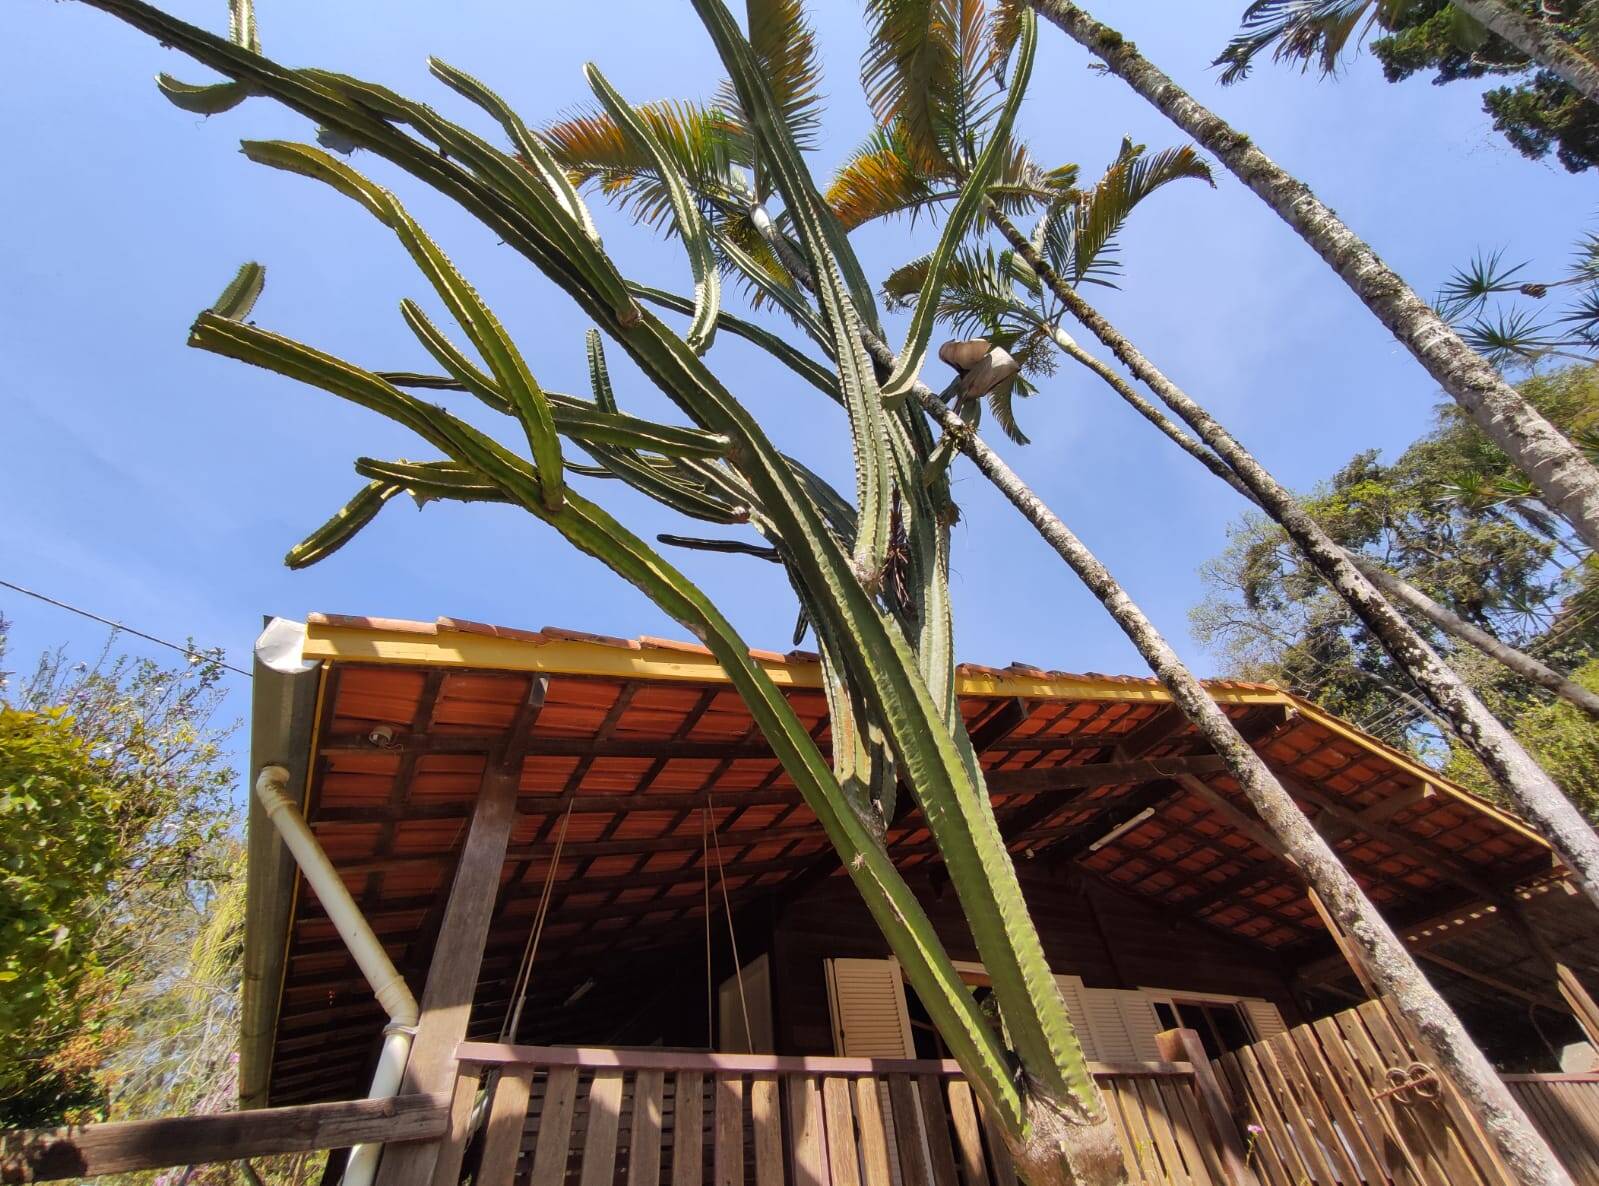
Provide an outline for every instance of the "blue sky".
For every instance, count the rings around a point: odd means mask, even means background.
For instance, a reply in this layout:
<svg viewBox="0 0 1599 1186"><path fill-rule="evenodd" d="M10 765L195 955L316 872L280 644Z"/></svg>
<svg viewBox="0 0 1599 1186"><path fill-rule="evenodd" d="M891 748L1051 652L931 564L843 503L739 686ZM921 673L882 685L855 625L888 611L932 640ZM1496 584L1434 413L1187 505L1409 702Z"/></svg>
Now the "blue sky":
<svg viewBox="0 0 1599 1186"><path fill-rule="evenodd" d="M171 108L150 82L159 69L200 82L206 73L103 14L70 2L19 0L0 10L0 37L13 48L0 90L9 129L0 338L6 385L0 429L0 576L167 637L221 646L243 666L263 614L300 616L309 610L429 619L442 614L528 627L549 624L613 634L682 634L642 597L527 517L505 508L396 504L335 558L302 574L283 568L282 553L355 491L354 456L425 456L401 430L322 394L183 346L187 326L246 258L267 264L267 286L254 320L378 369L424 369L427 361L396 313L400 298L427 294L391 234L326 187L250 165L235 149L240 138L309 138L307 125L261 99L208 121ZM1439 391L1314 254L1224 172L1216 189L1174 185L1138 212L1124 243L1124 287L1095 294L1101 305L1170 374L1219 414L1288 484L1306 489L1363 447L1396 452L1427 427ZM1334 84L1265 65L1249 83L1222 91L1207 64L1235 26L1242 0L1186 5L1126 0L1105 12L1155 60L1305 180L1424 294L1482 246L1557 267L1593 210L1592 181L1517 157L1489 127L1473 84L1388 86L1368 56ZM686 0L592 0L577 6L463 0L447 5L259 0L264 50L279 60L360 74L467 115L424 69L431 52L481 77L538 123L584 100L581 64L592 57L631 100L711 92L721 72ZM1215 662L1188 637L1186 611L1202 594L1195 568L1221 548L1241 500L1147 428L1089 375L1064 369L1019 410L1035 444L1006 450L1016 467L1102 557L1188 658L1208 673ZM1067 570L979 478L957 461L957 493L967 517L956 533L953 585L960 657L999 666L1014 660L1079 671L1142 672L1138 656ZM583 319L531 266L416 183L398 190L512 328L546 387L584 392ZM1021 129L1046 164L1077 161L1096 176L1126 133L1154 148L1178 141L1171 126L1047 25ZM724 337L710 359L784 444L847 486L847 442L839 415L751 348ZM865 29L855 3L813 3L826 64L827 140L812 165L823 178L869 127L857 75ZM680 562L719 598L752 645L787 648L793 599L774 570L746 558L687 555ZM11 667L48 645L95 651L106 631L0 588L0 613L13 622ZM683 255L596 204L609 247L632 276L682 291L689 285ZM927 223L863 232L859 247L873 279L930 243ZM683 524L606 482L595 493L641 530L681 529ZM665 400L612 354L623 406L666 417ZM222 29L222 0L167 0L185 18Z"/></svg>

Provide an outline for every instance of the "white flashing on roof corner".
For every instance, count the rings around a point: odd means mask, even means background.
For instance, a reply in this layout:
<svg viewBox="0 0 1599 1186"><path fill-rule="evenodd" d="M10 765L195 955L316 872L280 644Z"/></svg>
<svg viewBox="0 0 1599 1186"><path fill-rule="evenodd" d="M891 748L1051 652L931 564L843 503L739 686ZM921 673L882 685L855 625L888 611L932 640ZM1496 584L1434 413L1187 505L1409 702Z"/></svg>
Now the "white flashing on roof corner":
<svg viewBox="0 0 1599 1186"><path fill-rule="evenodd" d="M304 659L307 628L305 623L283 618L273 617L256 640L254 651L256 660L270 670L291 675L311 670L317 666L317 661Z"/></svg>

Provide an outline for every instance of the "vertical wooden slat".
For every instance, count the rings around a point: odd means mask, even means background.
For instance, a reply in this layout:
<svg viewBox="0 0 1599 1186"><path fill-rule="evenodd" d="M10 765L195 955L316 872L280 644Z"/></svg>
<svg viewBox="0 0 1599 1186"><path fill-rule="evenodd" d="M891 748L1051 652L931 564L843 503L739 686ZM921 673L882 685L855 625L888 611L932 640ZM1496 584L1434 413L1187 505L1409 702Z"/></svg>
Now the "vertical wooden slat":
<svg viewBox="0 0 1599 1186"><path fill-rule="evenodd" d="M1384 1174L1381 1161L1377 1156L1344 1093L1343 1085L1328 1064L1316 1039L1315 1031L1308 1026L1300 1026L1289 1031L1289 1039L1294 1043L1311 1090L1324 1104L1331 1116L1334 1125L1348 1151L1358 1164L1360 1176L1368 1182L1380 1182Z"/></svg>
<svg viewBox="0 0 1599 1186"><path fill-rule="evenodd" d="M715 1186L742 1186L744 1175L744 1145L743 1114L744 1088L742 1076L736 1073L717 1073L715 1080L715 1115L713 1169Z"/></svg>
<svg viewBox="0 0 1599 1186"><path fill-rule="evenodd" d="M1002 1130L990 1112L979 1099L979 1108L993 1170L994 1186L1019 1186L1015 1166Z"/></svg>
<svg viewBox="0 0 1599 1186"><path fill-rule="evenodd" d="M931 1161L934 1186L958 1186L957 1171L950 1134L950 1127L945 1111L940 1081L937 1076L921 1075L917 1082L924 1132Z"/></svg>
<svg viewBox="0 0 1599 1186"><path fill-rule="evenodd" d="M1131 1182L1142 1182L1139 1160L1133 1137L1127 1127L1117 1083L1114 1079L1100 1084L1103 1103L1109 1116Z"/></svg>
<svg viewBox="0 0 1599 1186"><path fill-rule="evenodd" d="M703 1075L696 1071L679 1071L676 1076L674 1100L672 1186L703 1186Z"/></svg>
<svg viewBox="0 0 1599 1186"><path fill-rule="evenodd" d="M1368 1144L1378 1159L1378 1167L1400 1186L1420 1186L1423 1178L1408 1148L1386 1112L1372 1099L1367 1080L1362 1074L1342 1032L1332 1018L1322 1018L1311 1025L1330 1069L1342 1083L1344 1096L1349 1100L1366 1135Z"/></svg>
<svg viewBox="0 0 1599 1186"><path fill-rule="evenodd" d="M628 1148L628 1186L659 1186L660 1177L662 1126L662 1108L664 1093L664 1072L656 1070L637 1071L634 1084L633 1109Z"/></svg>
<svg viewBox="0 0 1599 1186"><path fill-rule="evenodd" d="M483 1152L477 1179L484 1186L511 1186L521 1149L534 1068L525 1065L504 1067L494 1091L488 1117Z"/></svg>
<svg viewBox="0 0 1599 1186"><path fill-rule="evenodd" d="M848 1080L830 1075L822 1081L822 1094L825 1117L827 1160L833 1186L860 1186L853 1115Z"/></svg>
<svg viewBox="0 0 1599 1186"><path fill-rule="evenodd" d="M985 1167L981 1134L971 1089L965 1080L953 1079L946 1085L950 1114L966 1186L988 1186L988 1176Z"/></svg>
<svg viewBox="0 0 1599 1186"><path fill-rule="evenodd" d="M791 1186L830 1186L820 1092L814 1077L807 1075L791 1075L787 1078L793 1182Z"/></svg>
<svg viewBox="0 0 1599 1186"><path fill-rule="evenodd" d="M587 1098L586 1127L579 1186L611 1186L615 1175L615 1164L624 1073L618 1070L605 1069L595 1072Z"/></svg>
<svg viewBox="0 0 1599 1186"><path fill-rule="evenodd" d="M1221 1162L1217 1142L1210 1136L1196 1093L1189 1084L1176 1081L1163 1081L1158 1086L1164 1097L1181 1152L1195 1181L1214 1186L1238 1186L1229 1182ZM1250 1182L1256 1182L1251 1174Z"/></svg>
<svg viewBox="0 0 1599 1186"><path fill-rule="evenodd" d="M860 1143L860 1155L865 1186L892 1186L893 1177L889 1159L892 1155L888 1147L887 1134L883 1118L879 1079L872 1076L864 1076L853 1080L855 1111Z"/></svg>
<svg viewBox="0 0 1599 1186"><path fill-rule="evenodd" d="M1313 1174L1291 1134L1291 1125L1282 1110L1276 1094L1271 1087L1252 1048L1244 1046L1235 1052L1238 1066L1256 1112L1257 1120L1264 1130L1263 1136L1268 1137L1284 1172L1284 1180L1296 1184L1313 1182Z"/></svg>
<svg viewBox="0 0 1599 1186"><path fill-rule="evenodd" d="M1351 1159L1322 1096L1314 1089L1300 1061L1293 1040L1285 1032L1257 1045L1268 1050L1289 1091L1299 1102L1301 1113L1307 1121L1307 1131L1316 1143L1333 1172L1333 1180L1347 1183L1359 1180L1360 1172Z"/></svg>
<svg viewBox="0 0 1599 1186"><path fill-rule="evenodd" d="M1375 1101L1388 1118L1413 1159L1423 1184L1448 1183L1450 1173L1447 1159L1430 1135L1413 1108L1399 1103L1391 1096ZM1335 1020L1374 1094L1387 1086L1381 1072L1394 1061L1386 1051L1381 1051L1362 1020L1356 1008L1335 1015Z"/></svg>
<svg viewBox="0 0 1599 1186"><path fill-rule="evenodd" d="M754 1131L754 1145L756 1186L784 1186L783 1159L783 1142L779 1080L775 1074L761 1074L753 1077L751 1085L751 1118Z"/></svg>
<svg viewBox="0 0 1599 1186"><path fill-rule="evenodd" d="M544 1101L530 1182L530 1186L561 1186L565 1182L576 1096L578 1073L576 1067L551 1068L546 1080ZM506 1186L483 1178L484 1186Z"/></svg>
<svg viewBox="0 0 1599 1186"><path fill-rule="evenodd" d="M1272 1186L1288 1186L1292 1177L1287 1165L1282 1159L1266 1126L1248 1081L1248 1076L1236 1052L1227 1052L1213 1063L1236 1105L1247 1161L1261 1181Z"/></svg>
<svg viewBox="0 0 1599 1186"><path fill-rule="evenodd" d="M920 1110L915 1088L908 1074L889 1074L889 1094L893 1117L893 1126L902 1178L904 1186L929 1186L930 1172L920 1137Z"/></svg>
<svg viewBox="0 0 1599 1186"><path fill-rule="evenodd" d="M1156 1183L1161 1181L1160 1169L1153 1138L1145 1118L1142 1105L1130 1080L1118 1078L1112 1081L1111 1088L1119 1109L1130 1155L1129 1164L1135 1171L1135 1177L1141 1181Z"/></svg>
<svg viewBox="0 0 1599 1186"><path fill-rule="evenodd" d="M1188 1062L1193 1068L1192 1093L1182 1092L1185 1110L1197 1109L1206 1123L1193 1125L1193 1135L1215 1165L1211 1172L1220 1174L1220 1181L1233 1186L1259 1186L1256 1176L1248 1164L1242 1135L1204 1047L1197 1033L1190 1029L1177 1029L1157 1034L1157 1048L1163 1059L1175 1062Z"/></svg>
<svg viewBox="0 0 1599 1186"><path fill-rule="evenodd" d="M1176 1145L1175 1137L1161 1097L1152 1080L1140 1078L1134 1080L1132 1086L1150 1130L1163 1171L1162 1180L1174 1186L1190 1186L1190 1177Z"/></svg>
<svg viewBox="0 0 1599 1186"><path fill-rule="evenodd" d="M1320 1124L1313 1122L1315 1106L1302 1102L1279 1058L1279 1051L1274 1040L1251 1045L1250 1050L1257 1059L1265 1082L1276 1100L1293 1137L1295 1146L1309 1169L1312 1181L1322 1186L1336 1186L1339 1178L1329 1159L1332 1155L1327 1147L1327 1137Z"/></svg>
<svg viewBox="0 0 1599 1186"><path fill-rule="evenodd" d="M438 1159L434 1166L433 1186L456 1186L460 1181L463 1157L472 1132L472 1119L483 1068L470 1063L460 1067L452 1094L446 1134L441 1142Z"/></svg>

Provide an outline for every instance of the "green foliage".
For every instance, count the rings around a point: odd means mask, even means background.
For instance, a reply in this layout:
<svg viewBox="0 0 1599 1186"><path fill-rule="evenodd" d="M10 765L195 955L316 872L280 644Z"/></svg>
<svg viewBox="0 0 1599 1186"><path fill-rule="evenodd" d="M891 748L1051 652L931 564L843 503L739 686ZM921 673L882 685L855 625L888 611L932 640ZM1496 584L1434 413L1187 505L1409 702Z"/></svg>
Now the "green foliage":
<svg viewBox="0 0 1599 1186"><path fill-rule="evenodd" d="M1483 108L1506 139L1528 159L1541 160L1553 150L1567 171L1582 172L1599 162L1599 107L1553 73L1537 68L1520 49L1481 26L1446 0L1256 0L1245 9L1240 31L1217 59L1224 85L1245 78L1258 55L1270 49L1274 58L1332 75L1367 32L1378 31L1369 44L1390 83L1432 70L1435 85L1504 75L1512 82L1484 93ZM1505 0L1506 4L1553 31L1591 58L1599 52L1599 8L1574 0Z"/></svg>
<svg viewBox="0 0 1599 1186"><path fill-rule="evenodd" d="M227 821L227 773L219 746L224 734L209 723L218 702L219 667L202 654L185 670L105 655L92 667L70 664L54 653L0 700L0 1031L11 1038L0 1051L0 1127L55 1123L103 1111L115 1088L109 1065L129 1041L133 1026L127 1003L130 987L160 977L156 948L171 931L166 921L228 865L216 859Z"/></svg>
<svg viewBox="0 0 1599 1186"><path fill-rule="evenodd" d="M1514 468L1452 404L1440 410L1437 426L1388 465L1371 451L1353 458L1306 502L1334 540L1390 569L1462 617L1559 667L1577 666L1599 645L1599 621L1587 606L1595 597L1591 570L1561 525L1514 476ZM1232 528L1228 549L1201 569L1209 594L1191 615L1196 636L1221 654L1229 671L1246 678L1275 681L1303 693L1392 743L1439 759L1451 741L1410 685L1276 528L1252 512ZM1599 368L1578 366L1526 380L1518 386L1531 403L1561 429L1578 435L1599 417ZM1519 696L1508 711L1543 703L1501 671L1443 637L1428 635L1488 698Z"/></svg>

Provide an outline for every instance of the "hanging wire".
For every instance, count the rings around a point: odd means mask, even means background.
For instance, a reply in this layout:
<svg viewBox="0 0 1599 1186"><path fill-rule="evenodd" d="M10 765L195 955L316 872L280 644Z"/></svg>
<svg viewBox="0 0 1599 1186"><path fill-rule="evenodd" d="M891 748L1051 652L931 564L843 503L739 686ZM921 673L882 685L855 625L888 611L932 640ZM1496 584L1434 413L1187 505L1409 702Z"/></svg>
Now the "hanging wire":
<svg viewBox="0 0 1599 1186"><path fill-rule="evenodd" d="M210 651L199 650L192 645L181 645L134 628L6 580L0 578L0 587L4 587L32 598L114 629L149 641L183 654L193 662L215 662L217 666L248 678L252 674L217 657L225 653L220 647Z"/></svg>
<svg viewBox="0 0 1599 1186"><path fill-rule="evenodd" d="M710 884L709 878L710 862L708 821L702 812L702 868L704 880L704 899L706 971L707 1049L714 1050L716 1044L714 1038L714 1005L713 1001L715 988L712 968L711 941Z"/></svg>
<svg viewBox="0 0 1599 1186"><path fill-rule="evenodd" d="M575 802L575 794L567 805L535 915L534 922L522 958L513 992L514 1006L501 1030L501 1041L514 1041L524 1006L539 943L553 893L553 885L559 865L569 822Z"/></svg>
<svg viewBox="0 0 1599 1186"><path fill-rule="evenodd" d="M717 830L713 825L709 831L715 847L719 884L721 888L733 959L734 971L745 1027L746 1044L753 1049L754 1039L742 975L742 964L739 957L729 896L726 885L725 874ZM709 817L712 801L711 792L707 789L707 806L705 810Z"/></svg>

